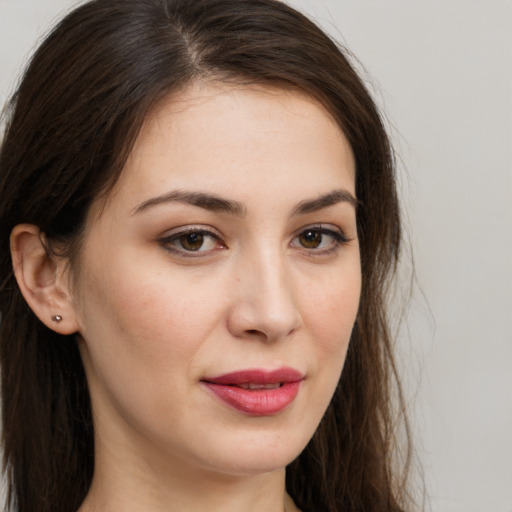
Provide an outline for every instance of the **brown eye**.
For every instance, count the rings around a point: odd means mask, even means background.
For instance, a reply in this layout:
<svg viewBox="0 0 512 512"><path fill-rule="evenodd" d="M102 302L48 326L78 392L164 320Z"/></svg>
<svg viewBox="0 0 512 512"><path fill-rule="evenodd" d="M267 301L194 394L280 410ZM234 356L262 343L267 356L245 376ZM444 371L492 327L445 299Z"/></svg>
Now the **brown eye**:
<svg viewBox="0 0 512 512"><path fill-rule="evenodd" d="M190 233L183 235L179 237L179 241L182 248L188 251L198 251L202 246L204 242L204 234L197 232L193 232L195 233Z"/></svg>
<svg viewBox="0 0 512 512"><path fill-rule="evenodd" d="M206 230L192 228L171 235L160 240L161 245L168 250L179 256L205 256L217 249L223 249L226 247L217 235Z"/></svg>
<svg viewBox="0 0 512 512"><path fill-rule="evenodd" d="M305 248L310 249L316 249L321 245L323 236L321 232L311 230L307 230L299 235L299 241L301 245Z"/></svg>
<svg viewBox="0 0 512 512"><path fill-rule="evenodd" d="M325 255L336 251L337 248L345 244L349 241L344 234L336 229L331 229L321 226L323 227L313 227L305 229L301 232L292 240L291 245L293 247L305 249L311 254L321 255Z"/></svg>

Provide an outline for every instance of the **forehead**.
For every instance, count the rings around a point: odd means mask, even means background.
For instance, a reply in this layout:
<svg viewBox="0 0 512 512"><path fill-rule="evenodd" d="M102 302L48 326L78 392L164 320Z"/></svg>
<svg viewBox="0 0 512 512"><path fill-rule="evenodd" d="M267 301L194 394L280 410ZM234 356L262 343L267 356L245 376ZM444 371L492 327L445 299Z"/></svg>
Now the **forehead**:
<svg viewBox="0 0 512 512"><path fill-rule="evenodd" d="M112 195L133 196L131 200L140 200L167 189L198 189L223 195L227 192L237 195L238 200L249 199L253 191L265 186L268 192L293 192L310 197L334 187L343 188L354 194L355 166L351 148L340 128L321 104L306 93L295 90L271 87L237 86L220 83L197 83L178 93L164 98L147 116Z"/></svg>

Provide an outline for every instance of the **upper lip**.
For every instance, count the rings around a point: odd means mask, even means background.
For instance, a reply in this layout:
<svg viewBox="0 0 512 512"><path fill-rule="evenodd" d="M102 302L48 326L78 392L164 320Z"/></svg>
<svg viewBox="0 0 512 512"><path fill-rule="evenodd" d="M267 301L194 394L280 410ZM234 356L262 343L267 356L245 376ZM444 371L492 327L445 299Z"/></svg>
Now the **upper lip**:
<svg viewBox="0 0 512 512"><path fill-rule="evenodd" d="M202 381L222 385L235 385L251 383L256 384L286 383L299 381L304 379L304 375L299 371L290 367L283 367L275 370L255 369L248 369L231 372L213 377L202 378Z"/></svg>

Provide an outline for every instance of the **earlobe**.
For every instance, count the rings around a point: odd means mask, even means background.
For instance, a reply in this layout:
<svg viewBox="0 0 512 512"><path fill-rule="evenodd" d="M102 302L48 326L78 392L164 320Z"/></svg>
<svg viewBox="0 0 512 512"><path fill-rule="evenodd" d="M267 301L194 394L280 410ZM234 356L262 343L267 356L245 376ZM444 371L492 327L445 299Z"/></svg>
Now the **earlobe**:
<svg viewBox="0 0 512 512"><path fill-rule="evenodd" d="M63 260L58 261L49 254L45 245L44 235L37 226L29 224L19 224L12 230L10 241L13 269L19 287L26 301L35 314L47 327L61 334L72 334L78 331L78 326L69 288L69 281Z"/></svg>

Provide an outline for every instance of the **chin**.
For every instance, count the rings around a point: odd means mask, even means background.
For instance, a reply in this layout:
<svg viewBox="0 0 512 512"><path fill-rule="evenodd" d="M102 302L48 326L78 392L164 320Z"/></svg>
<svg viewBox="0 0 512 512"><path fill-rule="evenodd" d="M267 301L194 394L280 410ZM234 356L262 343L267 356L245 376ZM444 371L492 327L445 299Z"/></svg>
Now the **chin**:
<svg viewBox="0 0 512 512"><path fill-rule="evenodd" d="M229 441L227 446L221 442L217 443L209 461L210 469L216 466L216 470L225 474L242 476L268 473L283 469L298 457L310 439L310 435L303 432L266 433L260 432L259 435L254 433L246 436L239 435Z"/></svg>

